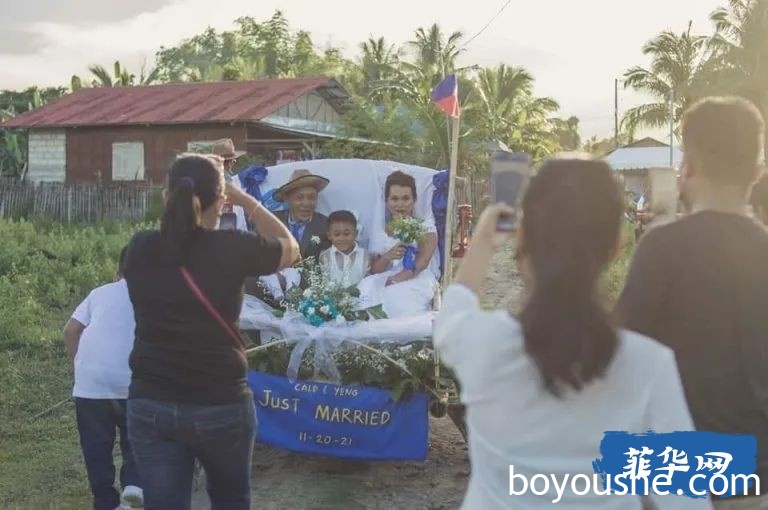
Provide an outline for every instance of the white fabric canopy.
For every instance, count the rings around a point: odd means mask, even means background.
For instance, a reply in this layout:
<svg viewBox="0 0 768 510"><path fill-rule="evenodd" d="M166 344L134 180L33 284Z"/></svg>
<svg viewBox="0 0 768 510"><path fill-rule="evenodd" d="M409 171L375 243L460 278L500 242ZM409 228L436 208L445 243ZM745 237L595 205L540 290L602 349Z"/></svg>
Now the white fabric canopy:
<svg viewBox="0 0 768 510"><path fill-rule="evenodd" d="M430 224L434 224L432 209L432 197L434 190L432 180L437 171L432 169L388 161L361 160L357 159L341 160L328 159L289 163L270 167L267 178L261 186L261 192L264 194L285 184L296 169L304 169L329 179L330 183L319 195L317 211L326 215L334 211L343 209L351 211L358 217L359 243L367 248L371 233L384 228L385 216L384 188L387 176L396 170L400 170L414 177L417 189L417 198L414 215L423 219ZM395 319L378 320L341 326L328 324L315 328L292 314L282 319L276 318L265 304L251 296L246 296L240 318L240 328L261 330L265 338L281 337L306 346L309 342L332 349L347 339L367 343L372 341L383 342L405 343L430 337L434 312L417 311L414 316ZM238 227L244 228L244 217ZM439 261L439 254L436 250L435 257Z"/></svg>
<svg viewBox="0 0 768 510"><path fill-rule="evenodd" d="M437 170L389 161L382 161L355 159L324 159L290 163L268 167L268 175L261 187L262 195L285 184L296 169L305 169L330 180L328 187L320 194L317 208L318 212L327 215L334 211L344 209L354 212L358 218L360 234L359 243L367 249L370 233L375 228L384 228L384 186L387 176L398 169L414 177L418 196L414 215L434 224L431 204L434 187L431 181ZM238 228L244 228L245 222L242 216L238 222Z"/></svg>

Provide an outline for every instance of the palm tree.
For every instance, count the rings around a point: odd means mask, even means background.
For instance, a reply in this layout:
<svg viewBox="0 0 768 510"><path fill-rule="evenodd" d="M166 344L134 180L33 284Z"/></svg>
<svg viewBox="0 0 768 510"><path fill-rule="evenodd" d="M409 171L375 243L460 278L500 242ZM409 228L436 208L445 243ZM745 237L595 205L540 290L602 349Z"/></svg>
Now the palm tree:
<svg viewBox="0 0 768 510"><path fill-rule="evenodd" d="M465 50L458 45L464 34L457 30L446 37L438 24L433 24L429 29L420 28L416 30L415 40L408 42L409 46L416 51L416 58L415 63L423 69L430 69L436 74L444 76L458 70L456 66L457 57Z"/></svg>
<svg viewBox="0 0 768 510"><path fill-rule="evenodd" d="M474 82L476 93L473 97L475 110L484 126L485 135L490 140L502 140L509 131L509 119L515 117L515 109L519 107L523 97L530 97L534 80L531 74L522 67L509 67L502 63L498 67L482 69L476 76Z"/></svg>
<svg viewBox="0 0 768 510"><path fill-rule="evenodd" d="M472 97L467 119L478 128L477 136L482 137L484 141L500 141L517 151L530 153L535 160L553 153L559 145L555 127L550 120L551 115L560 108L558 103L550 98L538 98L533 95L533 86L534 80L531 74L523 68L501 64L495 68L483 69L477 75L474 82L476 92Z"/></svg>
<svg viewBox="0 0 768 510"><path fill-rule="evenodd" d="M101 65L94 65L89 67L89 71L95 76L94 86L105 87L113 87L132 86L136 84L136 76L128 71L126 68L122 67L119 61L114 62L114 73L113 75ZM157 81L159 77L159 69L153 69L149 74L145 74L143 65L139 79L138 85L148 85ZM77 84L73 81L73 86Z"/></svg>
<svg viewBox="0 0 768 510"><path fill-rule="evenodd" d="M74 92L88 86L88 84L83 82L83 81L80 76L76 75L72 75L71 79L70 80L70 88L72 92Z"/></svg>
<svg viewBox="0 0 768 510"><path fill-rule="evenodd" d="M259 78L266 75L266 66L264 57L256 57L250 58L237 56L228 64L221 69L221 74L220 79L227 81L250 80ZM218 67L214 73L209 72L205 80L199 81L216 81L217 75L211 75L218 72Z"/></svg>
<svg viewBox="0 0 768 510"><path fill-rule="evenodd" d="M768 2L764 0L729 0L729 5L718 9L710 15L716 31L711 40L711 46L716 56L722 60L722 66L718 75L718 85L722 91L742 95L755 103L764 115L768 115Z"/></svg>
<svg viewBox="0 0 768 510"><path fill-rule="evenodd" d="M626 112L621 125L630 131L640 127L658 128L668 124L670 117L670 107L669 100L673 91L675 96L674 107L674 121L678 123L687 107L705 92L710 82L715 62L707 51L708 38L691 34L692 25L690 21L687 30L679 34L668 31L662 32L643 47L643 54L651 56L651 67L647 68L637 66L630 69L624 74L624 86L650 95L657 101L634 107Z"/></svg>
<svg viewBox="0 0 768 510"><path fill-rule="evenodd" d="M391 78L396 74L400 56L399 52L393 44L388 44L382 36L377 39L371 38L360 44L361 55L359 65L362 72L364 82L363 87L365 95L370 93L374 87L386 80Z"/></svg>
<svg viewBox="0 0 768 510"><path fill-rule="evenodd" d="M457 74L459 79L459 97L461 105L468 105L473 89L470 81L465 78L468 68L456 68L456 60L461 51L458 44L462 36L461 32L454 32L446 37L439 25L434 25L427 30L419 28L415 34L415 40L408 43L416 52L414 62L399 61L391 76L372 86L370 94L372 99L391 102L399 102L418 123L425 136L424 148L429 154L433 165L443 167L449 165L450 153L447 126L445 116L431 103L431 91L447 74ZM369 51L377 51L377 47L387 48L383 43L368 44Z"/></svg>
<svg viewBox="0 0 768 510"><path fill-rule="evenodd" d="M12 118L16 116L16 112L14 107L12 104L7 108L0 108L0 122L3 122Z"/></svg>
<svg viewBox="0 0 768 510"><path fill-rule="evenodd" d="M559 144L561 149L567 151L573 151L578 149L582 146L579 128L579 119L573 116L566 119L553 119L553 123L555 128L555 132L558 138Z"/></svg>

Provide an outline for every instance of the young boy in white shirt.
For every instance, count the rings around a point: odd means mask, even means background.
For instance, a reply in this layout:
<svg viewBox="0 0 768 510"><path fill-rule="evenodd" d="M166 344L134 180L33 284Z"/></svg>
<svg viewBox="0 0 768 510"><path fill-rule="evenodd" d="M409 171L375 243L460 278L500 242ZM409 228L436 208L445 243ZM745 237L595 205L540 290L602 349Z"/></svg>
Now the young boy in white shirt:
<svg viewBox="0 0 768 510"><path fill-rule="evenodd" d="M73 391L80 441L92 493L94 510L111 510L143 506L143 496L126 429L126 404L131 377L129 358L133 345L135 330L134 313L122 271L126 249L120 255L117 281L94 289L76 309L64 329L64 338L67 352L74 365L75 379ZM123 489L122 496L114 487L116 470L113 461L113 449L118 429L122 456L120 483Z"/></svg>
<svg viewBox="0 0 768 510"><path fill-rule="evenodd" d="M371 259L368 251L358 245L357 240L358 233L356 217L349 211L341 210L331 213L328 219L328 238L332 246L322 252L319 257L319 262L321 266L329 275L332 281L347 287L356 285L370 273L371 265Z"/></svg>

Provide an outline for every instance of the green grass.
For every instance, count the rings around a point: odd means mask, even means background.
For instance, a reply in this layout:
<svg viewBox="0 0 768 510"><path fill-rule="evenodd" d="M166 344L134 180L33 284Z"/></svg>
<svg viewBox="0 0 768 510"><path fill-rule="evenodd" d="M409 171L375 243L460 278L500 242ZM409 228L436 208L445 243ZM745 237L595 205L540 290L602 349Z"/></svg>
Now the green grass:
<svg viewBox="0 0 768 510"><path fill-rule="evenodd" d="M68 400L64 405L32 422L32 417L68 397L71 391L72 373L63 350L51 347L35 352L11 351L0 353L0 386L4 389L0 394L0 413L3 417L0 427L0 508L86 508L90 505L88 487L77 437L73 404Z"/></svg>
<svg viewBox="0 0 768 510"><path fill-rule="evenodd" d="M603 275L603 291L610 307L612 306L618 298L623 288L625 281L631 262L635 247L634 232L632 225L625 225L623 231L623 238L625 243L619 255L608 268Z"/></svg>
<svg viewBox="0 0 768 510"><path fill-rule="evenodd" d="M46 222L16 222L0 221L0 509L82 509L90 507L90 496L76 428L73 402L68 400L61 406L33 420L35 416L69 397L72 385L72 368L65 354L61 331L70 313L92 288L112 280L115 271L117 255L137 227L115 224L64 227Z"/></svg>
<svg viewBox="0 0 768 510"><path fill-rule="evenodd" d="M0 222L0 509L84 509L90 507L90 496L75 424L74 407L71 401L36 419L31 419L71 395L72 370L65 354L60 332L71 311L92 288L113 278L117 254L137 227L124 225L104 225L96 227L63 227L48 223ZM634 246L631 241L605 274L605 290L612 301L621 290Z"/></svg>

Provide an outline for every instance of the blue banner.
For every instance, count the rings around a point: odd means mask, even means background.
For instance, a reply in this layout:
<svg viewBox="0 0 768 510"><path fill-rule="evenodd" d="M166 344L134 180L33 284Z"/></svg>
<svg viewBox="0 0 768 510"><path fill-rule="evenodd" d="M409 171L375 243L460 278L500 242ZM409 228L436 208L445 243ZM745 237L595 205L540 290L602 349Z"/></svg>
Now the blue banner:
<svg viewBox="0 0 768 510"><path fill-rule="evenodd" d="M705 498L710 492L723 498L747 494L747 489L759 483L755 474L756 466L757 442L755 436L721 434L706 432L687 432L632 434L625 432L606 432L600 447L602 458L594 461L593 466L596 473L601 475L606 488L617 494L670 494L695 498Z"/></svg>
<svg viewBox="0 0 768 510"><path fill-rule="evenodd" d="M253 391L258 421L257 441L271 446L294 451L336 457L367 460L425 460L427 455L428 433L428 396L419 392L406 401L392 402L389 391L359 386L343 386L326 383L302 381L290 382L288 378L249 370L248 381Z"/></svg>

